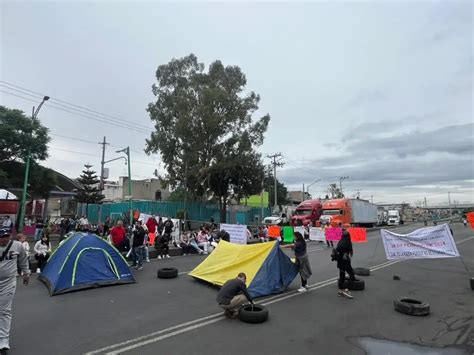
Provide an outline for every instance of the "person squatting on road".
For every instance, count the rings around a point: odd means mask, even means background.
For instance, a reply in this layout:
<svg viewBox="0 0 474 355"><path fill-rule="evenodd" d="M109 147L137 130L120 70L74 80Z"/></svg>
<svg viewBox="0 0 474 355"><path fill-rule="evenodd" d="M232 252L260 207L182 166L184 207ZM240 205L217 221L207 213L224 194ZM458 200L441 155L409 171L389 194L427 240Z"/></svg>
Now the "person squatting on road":
<svg viewBox="0 0 474 355"><path fill-rule="evenodd" d="M295 240L294 244L290 244L282 246L282 248L291 248L294 250L296 262L295 263L299 271L301 279L302 284L298 291L299 292L304 292L308 290L307 281L311 276L312 272L307 253L306 242L303 236L300 232L294 232Z"/></svg>
<svg viewBox="0 0 474 355"><path fill-rule="evenodd" d="M29 268L27 255L21 243L17 241L10 240L10 231L7 229L0 229L0 354L6 354L10 348L9 341L9 337L11 325L12 313L12 303L16 288L16 280L17 270L19 269L22 275L24 285L28 285L30 273Z"/></svg>
<svg viewBox="0 0 474 355"><path fill-rule="evenodd" d="M156 258L161 259L170 258L169 251L169 243L171 240L171 236L165 231L163 234L155 238L155 249L158 250L158 257Z"/></svg>
<svg viewBox="0 0 474 355"><path fill-rule="evenodd" d="M224 310L224 315L229 318L235 318L238 313L238 309L244 304L249 302L253 304L253 300L248 291L246 285L246 277L245 273L239 273L237 278L226 281L218 293L216 298L219 306Z"/></svg>
<svg viewBox="0 0 474 355"><path fill-rule="evenodd" d="M332 258L333 260L337 261L337 266L339 270L338 289L338 296L345 296L349 298L353 298L348 289L344 289L345 275L347 271L348 276L351 281L355 281L355 276L351 264L351 258L353 255L353 250L352 243L350 238L350 234L348 231L344 230L342 234L342 238L338 243L335 249L333 249Z"/></svg>

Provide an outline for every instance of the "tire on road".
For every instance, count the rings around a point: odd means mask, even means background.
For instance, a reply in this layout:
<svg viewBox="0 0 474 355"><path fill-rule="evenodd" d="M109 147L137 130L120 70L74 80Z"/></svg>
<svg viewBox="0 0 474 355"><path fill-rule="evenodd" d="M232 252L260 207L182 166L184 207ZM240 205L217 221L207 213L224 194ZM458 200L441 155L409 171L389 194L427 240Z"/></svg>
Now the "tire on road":
<svg viewBox="0 0 474 355"><path fill-rule="evenodd" d="M262 323L267 321L269 314L268 309L262 305L256 304L252 305L250 304L248 305L243 305L239 310L238 317L242 322L251 323Z"/></svg>
<svg viewBox="0 0 474 355"><path fill-rule="evenodd" d="M354 270L354 274L360 276L370 276L370 269L367 268L357 267L352 270Z"/></svg>
<svg viewBox="0 0 474 355"><path fill-rule="evenodd" d="M173 267L166 267L158 269L157 273L157 277L160 278L167 279L176 278L178 275L178 269Z"/></svg>
<svg viewBox="0 0 474 355"><path fill-rule="evenodd" d="M474 290L474 277L470 278L470 284L471 290Z"/></svg>
<svg viewBox="0 0 474 355"><path fill-rule="evenodd" d="M348 279L346 279L344 283L343 287L353 291L360 291L365 289L365 282L362 280L357 280L357 279L352 281Z"/></svg>
<svg viewBox="0 0 474 355"><path fill-rule="evenodd" d="M394 300L394 308L397 312L402 313L407 315L418 316L427 316L430 312L430 307L429 303L416 299L405 297Z"/></svg>

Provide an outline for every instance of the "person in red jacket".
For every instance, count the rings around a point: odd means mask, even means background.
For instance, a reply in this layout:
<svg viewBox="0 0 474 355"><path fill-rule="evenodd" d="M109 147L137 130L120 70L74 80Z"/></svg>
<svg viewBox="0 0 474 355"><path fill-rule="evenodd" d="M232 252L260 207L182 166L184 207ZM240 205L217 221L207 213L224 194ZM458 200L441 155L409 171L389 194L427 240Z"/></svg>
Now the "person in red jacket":
<svg viewBox="0 0 474 355"><path fill-rule="evenodd" d="M123 221L119 220L116 225L110 231L111 240L114 247L118 249L118 250L122 252L125 251L126 235L126 230L123 226Z"/></svg>
<svg viewBox="0 0 474 355"><path fill-rule="evenodd" d="M149 233L151 233L155 234L157 229L158 223L155 216L153 215L152 217L148 219L146 223L146 227L148 228Z"/></svg>

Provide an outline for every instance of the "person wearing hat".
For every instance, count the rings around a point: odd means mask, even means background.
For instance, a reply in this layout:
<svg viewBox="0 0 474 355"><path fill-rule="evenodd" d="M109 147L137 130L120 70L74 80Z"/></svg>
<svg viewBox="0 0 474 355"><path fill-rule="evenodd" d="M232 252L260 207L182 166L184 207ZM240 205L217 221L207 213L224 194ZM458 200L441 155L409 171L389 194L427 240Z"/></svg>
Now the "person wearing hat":
<svg viewBox="0 0 474 355"><path fill-rule="evenodd" d="M12 313L12 303L16 288L16 280L17 270L19 269L22 275L24 285L28 285L30 273L27 255L21 243L10 239L10 231L7 229L0 229L0 354L6 354L10 348L9 341L9 337L11 325Z"/></svg>

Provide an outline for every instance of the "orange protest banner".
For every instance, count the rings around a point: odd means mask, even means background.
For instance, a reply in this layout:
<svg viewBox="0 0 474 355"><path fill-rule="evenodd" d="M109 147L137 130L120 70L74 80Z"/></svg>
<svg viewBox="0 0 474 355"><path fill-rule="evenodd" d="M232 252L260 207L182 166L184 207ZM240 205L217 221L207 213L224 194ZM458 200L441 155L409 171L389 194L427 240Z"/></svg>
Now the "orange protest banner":
<svg viewBox="0 0 474 355"><path fill-rule="evenodd" d="M474 229L474 212L469 212L468 214L467 212L466 218L467 216L467 221L468 221L472 229Z"/></svg>
<svg viewBox="0 0 474 355"><path fill-rule="evenodd" d="M363 243L367 242L367 237L366 228L349 228L347 229L350 234L351 238L351 241L354 243Z"/></svg>
<svg viewBox="0 0 474 355"><path fill-rule="evenodd" d="M269 226L268 229L268 236L272 238L277 238L281 237L281 228L278 226Z"/></svg>

